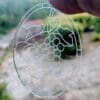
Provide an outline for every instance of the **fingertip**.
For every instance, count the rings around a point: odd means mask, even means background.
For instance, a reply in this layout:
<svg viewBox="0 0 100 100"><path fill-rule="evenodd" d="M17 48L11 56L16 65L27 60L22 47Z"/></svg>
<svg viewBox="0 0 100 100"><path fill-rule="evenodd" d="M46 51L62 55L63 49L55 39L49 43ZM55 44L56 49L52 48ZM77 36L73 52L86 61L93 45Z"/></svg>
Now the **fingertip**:
<svg viewBox="0 0 100 100"><path fill-rule="evenodd" d="M84 11L96 16L100 16L100 0L77 0L77 2L81 9L85 10Z"/></svg>
<svg viewBox="0 0 100 100"><path fill-rule="evenodd" d="M59 10L64 13L71 14L80 13L84 11L78 6L78 5L76 1L77 0L58 0L60 1L56 0L49 0L50 4L55 8Z"/></svg>

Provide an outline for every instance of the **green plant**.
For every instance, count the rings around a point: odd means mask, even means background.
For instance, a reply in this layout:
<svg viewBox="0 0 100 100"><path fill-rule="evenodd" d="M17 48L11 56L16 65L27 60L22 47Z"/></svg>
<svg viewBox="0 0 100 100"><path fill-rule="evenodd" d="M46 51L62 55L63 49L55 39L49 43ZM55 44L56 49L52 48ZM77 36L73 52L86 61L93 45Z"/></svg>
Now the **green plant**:
<svg viewBox="0 0 100 100"><path fill-rule="evenodd" d="M92 36L92 39L91 40L95 42L96 42L100 41L100 18L99 17L95 17L95 21L94 25L95 27L94 32Z"/></svg>
<svg viewBox="0 0 100 100"><path fill-rule="evenodd" d="M96 23L95 30L95 32L100 33L100 23Z"/></svg>
<svg viewBox="0 0 100 100"><path fill-rule="evenodd" d="M7 30L4 28L0 28L0 35L3 35L7 33Z"/></svg>
<svg viewBox="0 0 100 100"><path fill-rule="evenodd" d="M11 100L11 98L8 93L6 89L6 84L2 83L1 85L0 83L0 100Z"/></svg>
<svg viewBox="0 0 100 100"><path fill-rule="evenodd" d="M72 16L71 14L72 19L76 22L80 23L80 24L83 28L84 32L85 31L91 30L91 26L92 27L95 20L95 17L87 13L85 13L81 14L74 15Z"/></svg>
<svg viewBox="0 0 100 100"><path fill-rule="evenodd" d="M92 38L91 40L95 42L96 42L100 41L100 33L93 33Z"/></svg>
<svg viewBox="0 0 100 100"><path fill-rule="evenodd" d="M16 23L16 19L15 21L14 18L9 17L5 15L1 15L0 18L0 34L2 34L2 35L7 33L12 27L15 27L17 22Z"/></svg>
<svg viewBox="0 0 100 100"><path fill-rule="evenodd" d="M97 17L95 20L95 32L100 33L100 18Z"/></svg>
<svg viewBox="0 0 100 100"><path fill-rule="evenodd" d="M69 24L68 22L67 24L63 18L64 22L61 20L61 23L57 24L58 23L51 24L53 25L48 25L48 22L46 18L45 25L44 31L45 31L45 36L47 37L49 44L56 50L54 50L56 57L59 57L63 59L70 57L75 56L77 52L77 48L81 49L79 48L81 48L80 39L82 39L82 35L83 29L79 23L76 23L75 25L72 23L70 23L71 25L71 29ZM72 46L68 46L67 42L68 43L70 44L74 44ZM49 28L49 32L46 32L48 30ZM61 25L61 27L58 26ZM57 30L55 29L58 28ZM72 27L72 32L71 30ZM72 42L73 39L73 43Z"/></svg>

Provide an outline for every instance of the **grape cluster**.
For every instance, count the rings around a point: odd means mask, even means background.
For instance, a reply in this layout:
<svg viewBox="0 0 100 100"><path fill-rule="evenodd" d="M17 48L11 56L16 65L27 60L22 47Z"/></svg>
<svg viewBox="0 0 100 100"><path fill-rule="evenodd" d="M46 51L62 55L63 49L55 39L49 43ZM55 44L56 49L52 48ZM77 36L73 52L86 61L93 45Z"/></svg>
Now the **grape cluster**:
<svg viewBox="0 0 100 100"><path fill-rule="evenodd" d="M50 33L47 38L48 41L51 47L53 47L55 56L56 59L60 60L61 58L61 54L64 50L64 48L65 48L63 43L61 41L59 37L56 36L60 34L61 33Z"/></svg>

